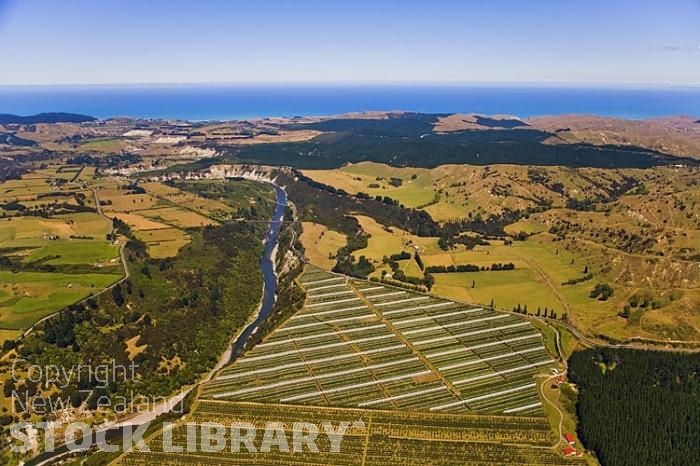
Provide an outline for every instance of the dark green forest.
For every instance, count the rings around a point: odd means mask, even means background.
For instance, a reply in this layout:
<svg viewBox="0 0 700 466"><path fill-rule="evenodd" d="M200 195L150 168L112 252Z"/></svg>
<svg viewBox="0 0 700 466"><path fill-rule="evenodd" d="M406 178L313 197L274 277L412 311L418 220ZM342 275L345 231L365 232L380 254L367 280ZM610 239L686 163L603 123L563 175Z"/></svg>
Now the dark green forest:
<svg viewBox="0 0 700 466"><path fill-rule="evenodd" d="M578 387L577 413L579 420L578 434L587 448L594 451L603 466L687 466L700 464L700 355L668 352L610 348L597 348L573 353L569 361L569 377Z"/></svg>
<svg viewBox="0 0 700 466"><path fill-rule="evenodd" d="M349 162L372 161L396 166L431 167L447 164L461 164L484 165L492 164L555 165L575 167L624 168L643 168L672 163L697 164L694 160L676 157L640 147L611 145L598 146L587 144L551 144L544 141L558 138L556 134L530 128L513 119L505 123L510 129L461 131L447 134L436 134L431 130L439 115L408 113L377 120L337 119L305 124L282 125L282 129L314 129L326 132L306 142L250 145L236 148L225 145L209 144L219 152L225 155L226 161L234 163L250 163L301 168L338 168ZM486 119L481 122L486 127L495 126L494 121Z"/></svg>

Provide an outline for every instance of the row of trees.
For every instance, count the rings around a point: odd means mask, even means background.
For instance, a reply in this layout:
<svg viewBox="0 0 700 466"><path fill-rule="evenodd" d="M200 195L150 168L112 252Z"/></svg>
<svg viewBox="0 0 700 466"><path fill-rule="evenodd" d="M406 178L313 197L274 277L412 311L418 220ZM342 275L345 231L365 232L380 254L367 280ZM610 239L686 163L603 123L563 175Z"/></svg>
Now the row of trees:
<svg viewBox="0 0 700 466"><path fill-rule="evenodd" d="M546 305L543 310L539 305L534 313L528 311L528 307L527 304L523 305L519 303L517 305L512 307L512 312L527 315L552 319L559 319L565 321L568 319L568 315L565 311L560 318L558 314L553 308L549 310ZM490 306L493 308L493 299Z"/></svg>
<svg viewBox="0 0 700 466"><path fill-rule="evenodd" d="M516 266L512 263L495 263L490 266L480 266L473 264L465 264L445 266L444 265L436 266L430 266L425 268L426 272L433 273L451 273L468 272L491 271L501 271L514 270Z"/></svg>

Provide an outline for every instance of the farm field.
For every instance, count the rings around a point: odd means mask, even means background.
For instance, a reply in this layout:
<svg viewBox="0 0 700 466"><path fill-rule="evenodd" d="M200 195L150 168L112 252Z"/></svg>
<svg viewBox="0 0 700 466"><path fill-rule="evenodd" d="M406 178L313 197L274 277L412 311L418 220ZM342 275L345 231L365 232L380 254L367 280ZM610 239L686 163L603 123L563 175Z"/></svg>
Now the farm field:
<svg viewBox="0 0 700 466"><path fill-rule="evenodd" d="M304 247L304 255L309 262L321 268L331 270L336 262L333 258L339 249L346 245L347 240L346 236L333 230L329 229L323 225L310 222L302 222L302 232L300 239Z"/></svg>
<svg viewBox="0 0 700 466"><path fill-rule="evenodd" d="M26 328L43 317L59 310L105 288L120 279L123 275L111 274L73 274L30 272L22 272L14 273L7 271L0 271L0 328L19 330Z"/></svg>
<svg viewBox="0 0 700 466"><path fill-rule="evenodd" d="M547 230L547 226L541 222L531 219L522 219L518 221L509 225L504 228L505 232L511 235L516 235L521 232L524 232L528 234L533 234L540 233Z"/></svg>
<svg viewBox="0 0 700 466"><path fill-rule="evenodd" d="M9 255L21 257L24 263L38 263L54 265L84 265L90 267L114 267L117 273L119 250L118 246L112 245L106 238L107 233L111 232L111 225L108 220L96 213L83 212L79 213L55 215L51 219L33 216L11 217L0 222L0 248L5 250Z"/></svg>
<svg viewBox="0 0 700 466"><path fill-rule="evenodd" d="M83 167L76 165L54 165L32 171L19 180L11 180L0 184L3 202L12 202L22 206L12 208L0 222L0 251L5 265L0 273L0 328L11 331L0 336L2 341L13 336L14 332L25 329L39 319L101 290L123 277L118 245L106 238L112 231L112 222L98 213L87 211L77 204L79 199L85 206L94 205L92 193L72 180L83 174ZM77 212L66 213L66 205L79 207Z"/></svg>
<svg viewBox="0 0 700 466"><path fill-rule="evenodd" d="M134 231L135 236L145 242L150 256L154 258L162 258L175 256L181 248L190 243L190 236L182 229L216 224L215 221L185 207L175 204L186 199L192 204L191 198L198 198L192 194L187 193L156 183L147 183L151 189L155 185L162 188L153 193L139 194L130 194L126 191L115 186L98 191L100 202L104 204L103 211L109 217L118 219L127 223ZM166 200L158 197L167 193L171 196Z"/></svg>
<svg viewBox="0 0 700 466"><path fill-rule="evenodd" d="M187 229L215 225L222 221L232 221L242 209L267 208L274 199L271 190L261 188L260 183L247 181L223 182L207 180L180 181L177 187L154 181L138 184L140 189L146 192L137 194L115 184L106 182L98 194L105 216L116 218L128 224L137 238L146 243L149 255L154 258L163 258L175 256L182 247L190 243L191 239Z"/></svg>
<svg viewBox="0 0 700 466"><path fill-rule="evenodd" d="M106 212L124 212L128 213L134 211L150 209L159 204L159 199L149 194L129 194L123 190L119 189L104 189L97 192L99 199L104 205L103 210Z"/></svg>
<svg viewBox="0 0 700 466"><path fill-rule="evenodd" d="M20 179L6 180L0 184L0 198L5 202L13 200L26 200L35 199L37 195L49 193L53 191L53 189L45 177L41 176L32 177L31 175L25 175Z"/></svg>
<svg viewBox="0 0 700 466"><path fill-rule="evenodd" d="M131 452L119 458L114 464L126 466L205 464L217 465L238 464L264 464L295 465L318 464L349 465L414 465L417 458L429 458L430 465L453 465L488 466L512 464L522 466L586 465L585 459L564 459L551 446L555 439L545 418L539 417L513 416L483 416L358 409L326 408L240 402L202 400L197 403L187 421L202 425L215 422L228 426L238 423L251 423L257 428L252 444L258 446L262 443L264 426L269 422L281 423L286 433L284 440L291 448L294 423L302 421L317 424L328 422L336 427L341 421L350 424L341 441L337 452L331 452L329 438L321 431L315 441L319 452L310 452L308 446L293 454L281 452L274 446L267 452L250 452L243 446L236 453L231 452L231 436L227 432L225 439L227 446L222 452L187 451L187 429L182 423L172 429L172 445L183 447L183 453L163 453L163 434L159 433L146 440L151 452Z"/></svg>
<svg viewBox="0 0 700 466"><path fill-rule="evenodd" d="M582 276L586 262L579 254L551 242L548 233L543 233L526 241L516 241L509 245L500 240L492 240L489 245L479 246L470 249L460 246L446 251L438 248L438 238L418 237L397 228L387 228L368 216L356 216L364 232L370 234L367 247L353 252L356 257L365 256L377 267L372 276L379 277L384 271L390 272L390 267L382 262L382 258L404 251L414 254L418 251L426 267L472 264L481 267L489 267L495 263L514 263L516 270L449 273L434 273L435 283L432 292L447 299L490 305L492 298L497 308L510 309L519 304L534 312L537 307L555 309L559 314L570 311L572 305L595 305L587 296L591 286L590 281L564 287L562 283ZM398 261L407 276L422 277L422 273L414 259Z"/></svg>
<svg viewBox="0 0 700 466"><path fill-rule="evenodd" d="M40 262L43 264L58 265L67 264L82 264L100 267L106 267L115 268L115 271L119 270L119 246L110 243L106 241L74 240L55 242L34 250L25 258L25 262Z"/></svg>
<svg viewBox="0 0 700 466"><path fill-rule="evenodd" d="M430 170L417 168L393 168L383 164L367 162L356 164L350 164L342 168L334 170L305 170L304 174L317 181L351 193L364 192L373 196L388 196L399 201L407 207L418 207L433 203L436 193L432 186L432 177ZM394 186L390 184L392 178L401 180L401 186Z"/></svg>
<svg viewBox="0 0 700 466"><path fill-rule="evenodd" d="M181 248L190 243L190 236L185 232L179 229L166 227L157 229L139 230L135 231L135 236L147 244L149 256L155 258L162 258L175 256Z"/></svg>
<svg viewBox="0 0 700 466"><path fill-rule="evenodd" d="M79 147L80 150L87 151L113 153L119 153L124 147L124 143L120 139L112 138L106 138L104 139L96 139L85 142L80 144Z"/></svg>
<svg viewBox="0 0 700 466"><path fill-rule="evenodd" d="M620 256L614 261L609 260L609 252L594 244L556 242L554 236L547 232L536 233L525 241L505 242L501 240L490 240L488 245L479 245L470 250L460 245L445 252L437 246L437 238L423 238L412 235L397 228L387 228L368 217L356 216L365 232L370 234L367 247L353 252L356 257L364 255L373 263L376 269L372 276L379 277L384 272L392 272L381 258L404 251L414 254L418 250L426 267L437 266L456 266L470 264L488 268L495 263L513 263L516 270L449 273L433 273L435 283L432 292L442 297L459 301L489 305L493 301L496 308L511 310L519 304L534 314L538 308L556 311L559 317L566 313L570 321L581 328L622 338L626 335L645 335L644 327L651 328L655 325L669 325L670 316L662 311L646 310L642 321L626 321L616 315L630 297L638 292L633 288L607 301L591 299L589 295L595 284L609 279L611 267L617 276L622 276L642 264L631 256ZM413 259L398 262L407 276L422 277L423 273ZM534 220L516 223L517 230L522 231L527 226L538 227ZM689 314L687 319L691 328L697 327L696 318ZM593 275L590 280L581 280L586 270ZM688 270L687 278L693 277L695 272ZM689 295L690 290L677 293Z"/></svg>
<svg viewBox="0 0 700 466"><path fill-rule="evenodd" d="M237 208L262 204L260 197L262 192L257 184L246 181L239 181L227 184L208 181L189 181L180 183L196 192L191 192L159 182L146 182L139 185L147 193L137 194L130 194L116 186L107 186L98 192L101 202L108 204L103 207L106 216L123 220L133 229L137 238L145 242L150 256L154 258L163 258L175 256L181 248L190 243L190 236L185 230L189 228L199 228L232 219ZM209 191L216 190L217 185L221 187L221 195L215 199L209 196ZM269 202L272 198L263 200Z"/></svg>
<svg viewBox="0 0 700 466"><path fill-rule="evenodd" d="M72 236L89 236L103 240L111 228L108 220L98 214L89 212L56 215L50 218L30 216L12 217L2 220L0 226L0 241L3 247L9 247L18 246L24 243L31 243L35 240L54 235L66 239Z"/></svg>
<svg viewBox="0 0 700 466"><path fill-rule="evenodd" d="M13 340L14 340L19 337L22 333L22 331L18 330L0 329L0 341Z"/></svg>
<svg viewBox="0 0 700 466"><path fill-rule="evenodd" d="M364 232L370 234L367 247L353 252L353 254L358 257L363 255L376 263L380 263L383 257L406 250L416 250L416 246L422 253L437 253L442 252L438 246L438 238L428 237L418 237L398 228L387 228L369 216L355 215Z"/></svg>
<svg viewBox="0 0 700 466"><path fill-rule="evenodd" d="M528 321L516 316L461 304L361 280L351 280L309 267L300 280L308 294L305 307L233 364L223 369L202 388L201 395L205 399L362 408L438 412L533 415L542 416L541 404L532 376L553 363L543 344L542 336Z"/></svg>
<svg viewBox="0 0 700 466"><path fill-rule="evenodd" d="M215 213L226 212L230 211L230 207L225 203L215 199L209 199L159 182L147 182L140 185L150 194L157 197L169 205L179 205L208 217L216 217ZM190 182L192 185L196 182Z"/></svg>
<svg viewBox="0 0 700 466"><path fill-rule="evenodd" d="M182 228L197 228L216 224L216 222L209 218L192 211L184 210L178 207L163 207L158 209L151 209L139 211L139 214L157 221L159 220L176 226Z"/></svg>
<svg viewBox="0 0 700 466"><path fill-rule="evenodd" d="M435 284L432 291L439 296L463 301L488 305L493 301L495 307L503 309L511 309L519 304L528 306L528 311L534 312L537 307L552 309L562 311L563 305L535 271L528 269L494 272L489 271L435 274Z"/></svg>

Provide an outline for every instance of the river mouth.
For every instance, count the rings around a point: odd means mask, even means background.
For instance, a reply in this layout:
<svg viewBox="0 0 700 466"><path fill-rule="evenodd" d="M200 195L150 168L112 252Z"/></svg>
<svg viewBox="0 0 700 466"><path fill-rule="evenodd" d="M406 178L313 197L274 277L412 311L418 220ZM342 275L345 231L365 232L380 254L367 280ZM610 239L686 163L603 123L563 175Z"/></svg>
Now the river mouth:
<svg viewBox="0 0 700 466"><path fill-rule="evenodd" d="M232 345L230 358L227 363L233 362L237 356L244 351L249 340L273 309L277 296L277 279L275 262L280 230L287 205L287 195L283 188L274 183L269 183L274 187L276 195L276 202L275 209L266 234L263 252L260 262L261 270L263 277L263 291L261 303L258 314L253 322L248 325L239 335Z"/></svg>

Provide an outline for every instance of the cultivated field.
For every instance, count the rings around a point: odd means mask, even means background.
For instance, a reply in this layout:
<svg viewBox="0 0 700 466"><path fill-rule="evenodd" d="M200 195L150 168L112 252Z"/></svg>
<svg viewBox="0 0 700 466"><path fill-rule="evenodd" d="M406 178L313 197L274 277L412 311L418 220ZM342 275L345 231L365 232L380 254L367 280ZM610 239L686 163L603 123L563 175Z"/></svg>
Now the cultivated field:
<svg viewBox="0 0 700 466"><path fill-rule="evenodd" d="M586 464L583 459L564 459L554 446L558 440L544 414L534 375L549 368L554 363L545 348L542 336L530 322L513 315L468 306L367 281L350 279L309 266L299 280L308 295L305 307L203 386L191 414L168 433L173 445L184 447L181 453L163 452L163 432L148 438L150 453L129 452L115 462L123 466L211 464L254 464L414 465L417 459L435 465L465 464L483 466L515 464L523 466ZM250 423L256 428L253 445L260 445L267 422L279 423L287 431L284 440L292 447L295 422L349 424L338 452L331 452L329 439L322 434L315 438L319 453L305 450L288 454L274 446L268 451L248 452L244 447L234 453L230 430L225 436L226 448L220 452L187 451L202 439L188 438L185 422L231 424Z"/></svg>
<svg viewBox="0 0 700 466"><path fill-rule="evenodd" d="M101 202L108 204L103 207L106 212L131 212L139 210L151 209L156 206L159 202L158 198L147 194L129 194L125 191L120 189L113 189L111 190L99 190L97 194Z"/></svg>
<svg viewBox="0 0 700 466"><path fill-rule="evenodd" d="M363 255L377 263L381 262L383 257L406 250L418 250L422 253L437 253L441 252L438 246L438 238L428 237L418 237L398 228L387 228L370 217L358 215L356 217L364 232L370 235L367 247L356 251L353 254L358 257Z"/></svg>
<svg viewBox="0 0 700 466"><path fill-rule="evenodd" d="M107 216L126 222L134 231L137 238L145 242L150 256L154 258L162 258L175 256L181 248L190 243L190 235L183 230L187 228L197 228L218 223L206 215L210 214L209 207L223 210L231 208L224 204L199 197L159 183L145 183L144 189L149 188L145 194L134 194L117 186L110 186L97 192L100 202L104 204L103 211Z"/></svg>
<svg viewBox="0 0 700 466"><path fill-rule="evenodd" d="M553 362L543 345L541 334L529 322L518 317L409 292L365 281L350 280L311 268L302 275L302 283L308 294L307 305L262 342L221 372L202 389L201 396L208 399L308 405L438 412L471 412L493 414L542 415L541 405L532 375Z"/></svg>
<svg viewBox="0 0 700 466"><path fill-rule="evenodd" d="M188 211L177 207L163 207L163 208L139 211L141 215L165 222L181 228L197 228L216 224L216 222L209 218L192 211Z"/></svg>
<svg viewBox="0 0 700 466"><path fill-rule="evenodd" d="M341 421L350 424L341 441L337 452L331 452L329 438L321 431L315 441L319 452L311 452L307 446L297 453L283 453L274 445L269 452L250 452L239 443L240 451L232 452L230 431L225 435L226 447L222 452L202 452L201 448L186 451L189 444L185 425L178 425L171 431L172 445L184 448L182 453L163 453L163 434L159 433L147 440L151 452L146 453L134 452L119 458L115 464L126 466L207 464L212 465L248 464L297 465L414 465L419 457L423 464L484 466L505 465L532 466L559 465L585 465L584 459L563 459L551 446L555 439L545 419L541 417L454 415L359 409L327 408L206 400L198 402L188 421L203 425L214 422L229 426L239 423L252 423L256 429L253 445L259 447L263 440L263 432L267 423L280 423L286 434L282 441L292 448L295 422L330 423L335 429ZM190 439L200 444L201 438Z"/></svg>

